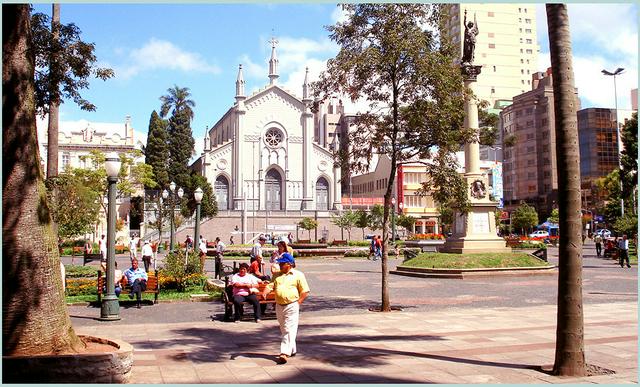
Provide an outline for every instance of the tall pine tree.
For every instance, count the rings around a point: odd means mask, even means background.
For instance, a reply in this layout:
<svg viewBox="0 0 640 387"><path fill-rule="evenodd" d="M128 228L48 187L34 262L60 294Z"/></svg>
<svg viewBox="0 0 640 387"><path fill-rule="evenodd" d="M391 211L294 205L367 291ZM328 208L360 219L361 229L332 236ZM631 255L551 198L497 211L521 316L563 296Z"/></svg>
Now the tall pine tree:
<svg viewBox="0 0 640 387"><path fill-rule="evenodd" d="M190 176L189 169L189 162L194 152L194 147L195 143L190 125L192 119L194 114L192 108L195 107L195 102L189 98L191 95L188 88L181 88L174 84L174 87L167 90L168 94L160 97L162 103L160 115L164 118L170 113L168 130L169 158L168 171L170 180L174 181L178 186L185 187L189 185Z"/></svg>
<svg viewBox="0 0 640 387"><path fill-rule="evenodd" d="M167 121L162 119L154 109L151 115L149 125L147 140L147 144L144 149L145 157L145 163L151 166L157 183L161 189L167 187L169 183L168 164L169 157Z"/></svg>

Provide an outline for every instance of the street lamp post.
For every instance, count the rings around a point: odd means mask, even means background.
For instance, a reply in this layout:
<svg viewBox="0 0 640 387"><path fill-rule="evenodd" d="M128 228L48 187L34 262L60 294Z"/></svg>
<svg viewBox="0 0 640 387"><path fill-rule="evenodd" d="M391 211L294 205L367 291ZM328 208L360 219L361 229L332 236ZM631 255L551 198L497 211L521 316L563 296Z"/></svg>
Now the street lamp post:
<svg viewBox="0 0 640 387"><path fill-rule="evenodd" d="M395 211L396 211L395 207L396 201L395 197L393 197L391 198L392 208L391 216L392 228L392 240L394 244L395 242L396 238L396 234L395 215Z"/></svg>
<svg viewBox="0 0 640 387"><path fill-rule="evenodd" d="M620 174L620 181L621 195L620 199L621 211L621 215L624 216L624 200L622 197L622 179L621 168L622 170L621 162L621 158L622 146L620 132L618 117L617 93L616 76L623 73L624 69L619 67L614 72L610 72L605 69L601 71L604 75L609 76L613 76L614 84L614 97L615 101L616 123L616 131L618 147L618 155Z"/></svg>
<svg viewBox="0 0 640 387"><path fill-rule="evenodd" d="M194 193L194 198L196 202L196 215L195 219L194 242L194 250L198 255L199 251L199 238L200 232L199 234L200 219L201 203L203 196L203 191L199 186Z"/></svg>
<svg viewBox="0 0 640 387"><path fill-rule="evenodd" d="M175 239L175 200L176 195L180 200L183 196L184 192L182 188L179 188L176 193L176 183L172 181L169 186L171 197L171 216L170 239L170 251L174 251Z"/></svg>
<svg viewBox="0 0 640 387"><path fill-rule="evenodd" d="M403 214L403 209L404 205L402 201L401 200L398 204L399 213L402 214ZM404 233L403 231L403 237L406 237L406 228Z"/></svg>
<svg viewBox="0 0 640 387"><path fill-rule="evenodd" d="M199 186L194 192L194 198L196 202L196 215L195 219L194 242L194 251L197 256L200 252L199 249L199 237L200 215L201 203L203 196L203 191ZM204 275L205 271L204 265L205 265L206 256L202 256L200 260L201 266L201 271Z"/></svg>
<svg viewBox="0 0 640 387"><path fill-rule="evenodd" d="M107 174L108 188L107 234L107 256L106 279L106 294L102 299L100 320L111 321L120 320L119 311L119 302L115 292L115 234L116 212L116 187L117 179L121 164L119 157L116 155L111 155L106 160L105 165Z"/></svg>

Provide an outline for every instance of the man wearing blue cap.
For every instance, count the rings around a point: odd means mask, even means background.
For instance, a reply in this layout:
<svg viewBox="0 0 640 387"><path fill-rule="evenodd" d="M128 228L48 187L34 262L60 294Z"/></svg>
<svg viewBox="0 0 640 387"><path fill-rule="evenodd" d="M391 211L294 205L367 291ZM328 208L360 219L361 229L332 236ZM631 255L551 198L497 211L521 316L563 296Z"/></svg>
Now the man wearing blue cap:
<svg viewBox="0 0 640 387"><path fill-rule="evenodd" d="M296 345L296 341L299 319L299 310L300 306L307 297L310 290L305 277L301 271L293 268L295 264L293 256L288 252L282 254L277 261L281 270L274 274L273 281L265 287L262 296L266 299L268 293L275 291L276 309L276 314L280 326L281 336L281 347L280 354L276 360L278 364L283 364L287 362L288 357L295 356L297 350Z"/></svg>

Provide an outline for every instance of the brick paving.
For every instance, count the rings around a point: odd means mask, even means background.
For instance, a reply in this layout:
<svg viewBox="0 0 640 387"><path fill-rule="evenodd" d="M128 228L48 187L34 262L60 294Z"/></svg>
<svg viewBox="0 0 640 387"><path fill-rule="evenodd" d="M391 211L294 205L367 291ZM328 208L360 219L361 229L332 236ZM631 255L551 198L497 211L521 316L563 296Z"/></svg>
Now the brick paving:
<svg viewBox="0 0 640 387"><path fill-rule="evenodd" d="M409 311L385 313L367 312L346 316L303 312L298 340L299 353L285 365L277 365L273 356L279 351L279 335L277 321L270 319L258 324L247 321L236 324L217 320L173 323L117 324L90 322L76 328L78 333L120 339L129 342L135 348L131 383L410 383L587 383L614 384L638 382L637 302L610 302L585 305L585 354L588 363L614 371L614 374L575 378L561 378L536 370L540 366L551 366L554 360L556 307L552 305L536 305L519 308L451 308L434 311ZM160 308L150 307L142 309L149 314Z"/></svg>

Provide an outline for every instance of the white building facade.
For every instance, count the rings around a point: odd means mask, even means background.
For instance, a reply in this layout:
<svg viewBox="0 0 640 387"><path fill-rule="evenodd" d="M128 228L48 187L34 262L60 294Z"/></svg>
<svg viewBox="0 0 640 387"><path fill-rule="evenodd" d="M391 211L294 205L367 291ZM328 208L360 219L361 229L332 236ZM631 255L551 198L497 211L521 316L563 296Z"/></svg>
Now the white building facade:
<svg viewBox="0 0 640 387"><path fill-rule="evenodd" d="M332 150L314 141L314 115L311 111L312 104L307 75L302 86L302 99L278 85L278 62L275 45L276 41L272 39L272 51L269 63L269 85L249 96L245 96L245 84L241 64L237 75L235 103L207 132L203 152L199 161L200 173L205 176L214 188L219 210L284 211L328 211L341 209L340 169L334 167Z"/></svg>

